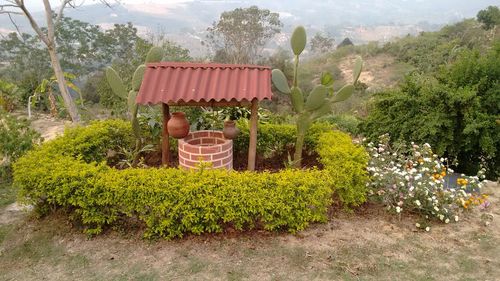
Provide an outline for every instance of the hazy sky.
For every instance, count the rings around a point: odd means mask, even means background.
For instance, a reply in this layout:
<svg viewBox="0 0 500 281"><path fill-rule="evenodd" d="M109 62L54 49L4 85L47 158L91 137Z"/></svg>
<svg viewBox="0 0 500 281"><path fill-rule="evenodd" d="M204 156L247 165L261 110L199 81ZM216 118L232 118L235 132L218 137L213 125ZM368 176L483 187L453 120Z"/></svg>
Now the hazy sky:
<svg viewBox="0 0 500 281"><path fill-rule="evenodd" d="M107 0L111 3L116 3L116 2L128 4L149 3L154 3L163 4L168 3L177 4L185 2L190 2L194 0ZM34 11L38 11L44 8L42 0L29 0L25 1L26 5ZM76 3L93 4L100 2L97 0L77 0ZM51 0L50 2L53 7L59 6L61 2L60 0ZM0 0L0 3L4 2L4 0Z"/></svg>

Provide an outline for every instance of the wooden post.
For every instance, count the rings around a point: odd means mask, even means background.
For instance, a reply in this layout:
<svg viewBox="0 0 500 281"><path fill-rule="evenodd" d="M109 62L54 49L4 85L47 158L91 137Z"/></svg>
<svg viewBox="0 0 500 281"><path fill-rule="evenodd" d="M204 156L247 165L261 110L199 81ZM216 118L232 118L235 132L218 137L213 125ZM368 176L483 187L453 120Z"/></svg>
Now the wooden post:
<svg viewBox="0 0 500 281"><path fill-rule="evenodd" d="M169 134L167 128L167 124L170 118L169 107L169 105L165 103L162 104L163 118L162 139L162 165L168 168L169 164L170 153L169 149L170 145L169 144Z"/></svg>
<svg viewBox="0 0 500 281"><path fill-rule="evenodd" d="M255 170L256 158L257 138L258 122L258 99L253 99L251 105L250 130L250 135L248 155L248 165L247 169L250 171L254 171Z"/></svg>

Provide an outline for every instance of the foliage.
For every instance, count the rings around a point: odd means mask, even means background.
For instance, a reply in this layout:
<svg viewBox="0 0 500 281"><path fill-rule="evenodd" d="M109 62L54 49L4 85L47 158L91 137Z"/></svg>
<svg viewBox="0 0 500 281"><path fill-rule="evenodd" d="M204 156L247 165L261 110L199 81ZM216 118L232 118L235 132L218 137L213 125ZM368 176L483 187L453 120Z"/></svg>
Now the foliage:
<svg viewBox="0 0 500 281"><path fill-rule="evenodd" d="M340 90L334 92L333 83L333 78L330 73L325 72L321 75L320 82L321 84L314 87L305 100L302 89L298 86L298 76L299 56L304 51L307 41L306 32L303 26L299 26L294 31L290 39L292 50L294 54L294 73L292 87L290 88L286 77L282 71L278 69L272 70L272 80L275 87L282 93L290 94L293 107L297 115L297 138L295 148L295 152L293 160L295 167L301 167L301 163L304 140L306 134L311 125L315 120L332 111L332 104L344 101L350 97L355 89L354 85L358 79L362 69L362 62L360 58L357 59L353 70L353 83L344 85Z"/></svg>
<svg viewBox="0 0 500 281"><path fill-rule="evenodd" d="M436 152L449 158L458 160L458 170L470 174L476 174L481 164L485 165L489 178L496 179L500 170L500 127L496 124L500 111L500 42L495 48L485 55L481 55L476 51L463 51L454 64L442 70L437 79L423 75L414 74L408 77L401 89L379 93L375 97L370 114L361 126L362 130L371 141L386 133L390 133L392 140L414 141L418 143L429 143L435 148Z"/></svg>
<svg viewBox="0 0 500 281"><path fill-rule="evenodd" d="M13 162L23 155L26 151L30 149L36 144L40 142L40 135L30 127L30 124L28 120L22 118L18 118L0 109L0 178L5 179L9 178L11 162Z"/></svg>
<svg viewBox="0 0 500 281"><path fill-rule="evenodd" d="M269 158L276 155L285 154L292 151L294 143L297 137L297 127L291 124L259 124L257 143L257 153L265 158ZM304 142L305 145L304 150L308 153L314 152L318 144L319 135L332 129L332 127L325 123L314 123L309 130L309 132L306 136ZM245 154L248 152L249 138L249 122L245 120L240 120L237 125L240 130L240 133L234 141L233 144L234 154L240 153Z"/></svg>
<svg viewBox="0 0 500 281"><path fill-rule="evenodd" d="M16 106L18 103L20 98L19 98L21 90L14 84L3 80L0 80L0 110L3 110L9 112L13 111Z"/></svg>
<svg viewBox="0 0 500 281"><path fill-rule="evenodd" d="M478 12L477 17L478 22L482 23L484 29L489 30L500 24L500 9L496 6L488 6L487 8Z"/></svg>
<svg viewBox="0 0 500 281"><path fill-rule="evenodd" d="M414 212L420 215L425 219L423 223L417 223L417 226L427 226L426 220L437 219L446 223L453 221L458 221L462 211L472 208L475 203L483 204L485 199L477 200L473 193L479 193L482 185L479 179L484 177L484 171L480 171L478 176L468 177L462 174L458 179L452 176L453 171L447 164L448 159L440 158L432 151L431 146L427 143L421 146L412 143L410 147L403 145L390 146L388 135L382 135L378 144L369 143L368 148L371 158L368 168L371 179L369 186L370 194L373 198L382 202L387 206L388 210L398 214L405 212Z"/></svg>
<svg viewBox="0 0 500 281"><path fill-rule="evenodd" d="M108 151L118 151L120 147L130 147L133 143L132 131L130 123L120 120L107 120L105 121L96 121L92 122L87 126L79 126L66 128L64 135L43 144L41 148L34 149L37 151L43 149L47 155L59 155L68 156L72 158L77 158L87 163L96 162L101 162L107 160Z"/></svg>
<svg viewBox="0 0 500 281"><path fill-rule="evenodd" d="M345 114L343 115L339 115L331 114L333 115L328 115L318 120L325 122L336 125L337 128L342 131L347 132L352 135L357 135L359 132L359 128L358 128L361 123L361 120L354 116Z"/></svg>
<svg viewBox="0 0 500 281"><path fill-rule="evenodd" d="M337 48L341 48L345 47L352 46L354 45L352 41L347 37L343 39L342 42L337 45Z"/></svg>
<svg viewBox="0 0 500 281"><path fill-rule="evenodd" d="M224 121L229 120L236 121L242 119L250 119L251 113L249 108L245 107L227 107L219 108L207 107L203 107L198 110L190 110L191 115L187 116L189 120L192 120L191 127L196 130L202 130L223 129ZM263 108L259 108L257 113L258 117L260 123L267 123L269 111Z"/></svg>
<svg viewBox="0 0 500 281"><path fill-rule="evenodd" d="M214 22L212 26L208 28L207 43L210 48L216 53L215 61L229 63L254 63L259 57L259 53L264 46L275 34L279 33L282 26L278 13L272 13L266 9L260 9L256 6L252 6L248 8L238 8L234 10L223 12L217 22Z"/></svg>
<svg viewBox="0 0 500 281"><path fill-rule="evenodd" d="M59 98L59 96L54 94L58 91L56 76L55 78L55 74L48 79L43 79L39 85L35 88L34 93L31 97L31 103L28 104L28 111L31 115L31 105L35 105L39 103L49 103L50 111L53 116L65 117L64 110L64 104L57 106L56 102L56 98ZM81 106L84 107L82 94L78 86L77 86L72 82L77 78L73 74L64 72L65 83L67 87L75 92L79 95L79 101Z"/></svg>
<svg viewBox="0 0 500 281"><path fill-rule="evenodd" d="M334 45L334 40L335 39L324 36L319 33L316 33L314 37L312 38L311 43L311 51L313 52L320 53L324 53L332 50Z"/></svg>
<svg viewBox="0 0 500 281"><path fill-rule="evenodd" d="M368 178L366 170L368 159L368 155L362 146L353 144L351 138L346 134L339 131L329 131L320 135L319 137L317 150L325 170L329 173L331 182L336 196L338 196L344 207L357 206L366 201L366 194L367 190L366 185Z"/></svg>
<svg viewBox="0 0 500 281"><path fill-rule="evenodd" d="M97 234L106 226L128 217L139 220L146 225L146 237L180 237L188 233L220 232L228 226L239 230L258 228L269 230L287 230L293 232L304 229L309 223L326 221L328 208L332 202L334 183L339 185L339 196L347 204L356 204L361 196L356 200L352 200L349 194L357 194L357 179L362 179L365 168L358 169L359 159L356 155L358 150L350 141L348 136L339 132L320 139L323 157L333 158L325 161L325 165L339 165L339 161L345 163L340 167L331 167L325 171L315 170L285 170L275 173L240 172L216 170L189 171L171 168L129 169L117 170L100 161L106 160L107 151L132 144L130 123L118 120L94 122L90 126L67 129L64 135L46 143L22 157L14 164L14 185L20 188L25 203L32 204L42 214L54 208L63 208L71 213L71 217L82 223L89 234ZM347 180L347 168L354 180Z"/></svg>
<svg viewBox="0 0 500 281"><path fill-rule="evenodd" d="M142 82L146 67L146 64L141 64L135 70L130 84L129 86L125 86L124 82L117 72L111 67L106 68L106 77L109 84L115 95L123 99L127 100L128 109L133 130L136 141L136 150L139 151L142 142L140 125L138 119L138 114L139 106L135 101ZM163 49L158 47L152 47L146 56L145 63L160 62L164 54Z"/></svg>
<svg viewBox="0 0 500 281"><path fill-rule="evenodd" d="M385 44L381 51L388 53L396 57L399 61L407 63L426 73L437 71L443 65L453 61L460 52L465 49L474 49L485 50L491 46L491 39L487 32L480 27L475 20L469 19L452 25L444 26L441 30L434 32L422 32L417 36L407 36Z"/></svg>

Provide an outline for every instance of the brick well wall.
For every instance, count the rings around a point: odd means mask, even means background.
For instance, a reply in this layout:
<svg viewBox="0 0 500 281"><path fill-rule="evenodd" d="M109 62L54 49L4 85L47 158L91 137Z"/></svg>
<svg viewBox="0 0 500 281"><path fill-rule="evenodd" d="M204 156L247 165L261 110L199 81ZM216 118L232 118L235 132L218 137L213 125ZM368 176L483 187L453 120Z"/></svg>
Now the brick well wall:
<svg viewBox="0 0 500 281"><path fill-rule="evenodd" d="M186 138L178 140L179 166L188 169L197 169L197 165L199 165L200 161L212 163L213 168L233 169L233 142L224 138L222 131L196 131L194 132L190 132Z"/></svg>

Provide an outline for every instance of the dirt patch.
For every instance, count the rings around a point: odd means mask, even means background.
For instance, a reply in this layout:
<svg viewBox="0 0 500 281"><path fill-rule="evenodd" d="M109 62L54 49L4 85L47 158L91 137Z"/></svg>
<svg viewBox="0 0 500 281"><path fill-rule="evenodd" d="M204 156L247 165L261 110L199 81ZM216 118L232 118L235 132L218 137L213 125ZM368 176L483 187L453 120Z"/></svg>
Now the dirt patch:
<svg viewBox="0 0 500 281"><path fill-rule="evenodd" d="M363 70L360 76L359 81L366 84L369 88L367 90L372 92L393 87L396 85L411 68L410 66L397 62L394 57L386 54L380 54L375 56L363 57ZM353 55L349 55L341 60L338 65L338 66L347 82L352 82L352 69L357 56Z"/></svg>
<svg viewBox="0 0 500 281"><path fill-rule="evenodd" d="M62 135L66 126L71 126L72 122L68 121L54 118L49 115L43 114L38 114L32 119L31 124L34 129L41 134L45 141L50 140L54 138L59 135Z"/></svg>

